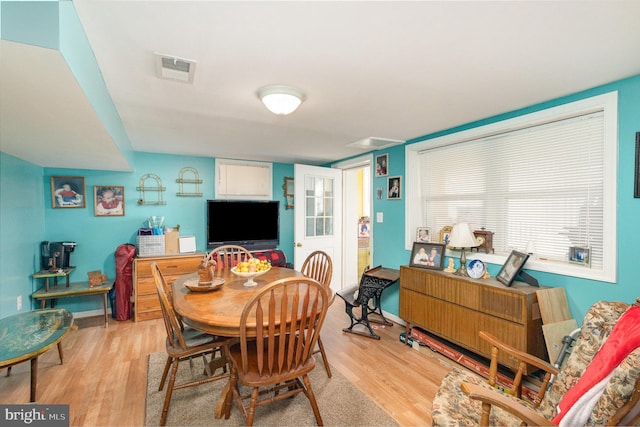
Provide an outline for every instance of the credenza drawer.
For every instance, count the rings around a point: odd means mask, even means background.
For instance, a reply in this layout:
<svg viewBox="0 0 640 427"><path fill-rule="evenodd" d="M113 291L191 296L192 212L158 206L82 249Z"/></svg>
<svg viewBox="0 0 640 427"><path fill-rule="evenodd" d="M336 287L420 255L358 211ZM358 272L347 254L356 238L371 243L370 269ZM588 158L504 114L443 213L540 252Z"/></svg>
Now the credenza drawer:
<svg viewBox="0 0 640 427"><path fill-rule="evenodd" d="M152 277L151 268L151 262L155 261L163 274L164 275L180 275L189 274L197 271L198 266L204 257L200 256L194 259L185 260L177 259L174 257L167 259L163 258L145 259L145 261L138 261L136 265L138 268L138 277Z"/></svg>
<svg viewBox="0 0 640 427"><path fill-rule="evenodd" d="M152 277L141 277L143 278L138 278L137 282L136 291L140 296L147 295L151 294L155 296L157 293L155 282Z"/></svg>
<svg viewBox="0 0 640 427"><path fill-rule="evenodd" d="M151 311L155 311L159 310L159 299L157 294L151 294L149 295L141 295L137 298L136 303L136 310L142 312Z"/></svg>
<svg viewBox="0 0 640 427"><path fill-rule="evenodd" d="M156 310L138 313L136 313L136 321L143 321L148 320L157 319L162 317L162 313L160 309Z"/></svg>
<svg viewBox="0 0 640 427"><path fill-rule="evenodd" d="M486 313L507 320L524 324L528 322L526 307L535 296L535 293L527 292L519 292L520 287L514 288L506 288L502 285L495 287L495 280L466 278L443 273L436 270L431 271L424 269L412 269L410 274L401 272L401 281L403 289L415 291L416 293L428 295L440 300Z"/></svg>
<svg viewBox="0 0 640 427"><path fill-rule="evenodd" d="M175 280L183 275L190 274L196 272L199 265L203 261L204 254L197 253L195 254L170 256L162 257L153 257L135 258L133 263L134 269L133 275L134 297L134 320L138 321L158 318L162 317L155 282L151 272L151 263L156 262L160 269L167 284L171 285Z"/></svg>

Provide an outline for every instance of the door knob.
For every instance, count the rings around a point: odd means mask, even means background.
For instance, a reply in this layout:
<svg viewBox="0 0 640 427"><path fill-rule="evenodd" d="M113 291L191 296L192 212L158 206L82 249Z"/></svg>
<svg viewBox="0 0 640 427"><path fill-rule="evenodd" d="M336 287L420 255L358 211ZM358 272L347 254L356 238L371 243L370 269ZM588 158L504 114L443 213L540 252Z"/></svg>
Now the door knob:
<svg viewBox="0 0 640 427"><path fill-rule="evenodd" d="M296 242L296 247L302 247L302 243L298 242L297 244Z"/></svg>

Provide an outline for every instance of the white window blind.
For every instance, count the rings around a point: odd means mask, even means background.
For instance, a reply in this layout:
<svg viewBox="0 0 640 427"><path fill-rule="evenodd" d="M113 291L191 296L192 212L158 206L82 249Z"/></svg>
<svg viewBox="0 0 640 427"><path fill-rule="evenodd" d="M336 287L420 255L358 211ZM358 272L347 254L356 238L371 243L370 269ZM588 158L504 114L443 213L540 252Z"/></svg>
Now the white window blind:
<svg viewBox="0 0 640 427"><path fill-rule="evenodd" d="M420 179L419 189L423 215L422 222L433 230L439 230L444 226L463 221L471 223L473 229L485 228L495 233L493 242L496 253L509 253L512 249L523 250L529 242L534 243L537 257L562 262L568 261L569 247L589 247L591 252L591 268L602 268L603 260L604 219L603 201L605 167L604 152L605 137L603 111L597 111L581 115L510 130L482 138L424 150L419 153Z"/></svg>

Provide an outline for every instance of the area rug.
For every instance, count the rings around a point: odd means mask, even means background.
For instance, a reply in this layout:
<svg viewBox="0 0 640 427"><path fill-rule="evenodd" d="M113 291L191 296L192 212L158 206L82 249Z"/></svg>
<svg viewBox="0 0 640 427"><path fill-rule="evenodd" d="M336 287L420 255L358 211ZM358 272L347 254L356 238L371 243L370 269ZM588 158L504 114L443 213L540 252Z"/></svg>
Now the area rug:
<svg viewBox="0 0 640 427"><path fill-rule="evenodd" d="M316 366L309 376L325 426L399 426L396 421L335 369L332 369L332 378L328 379L320 358ZM237 408L233 405L230 419L214 419L215 404L227 380L222 380L174 391L170 406L166 426L243 426L244 422ZM308 399L301 393L292 398L257 408L254 425L259 426L315 426L316 422ZM164 401L166 388L162 391L157 391L166 359L166 353L154 353L149 355L146 402L145 426L158 426ZM192 377L188 364L183 362L180 366L176 383ZM202 358L194 360L194 373L202 373Z"/></svg>

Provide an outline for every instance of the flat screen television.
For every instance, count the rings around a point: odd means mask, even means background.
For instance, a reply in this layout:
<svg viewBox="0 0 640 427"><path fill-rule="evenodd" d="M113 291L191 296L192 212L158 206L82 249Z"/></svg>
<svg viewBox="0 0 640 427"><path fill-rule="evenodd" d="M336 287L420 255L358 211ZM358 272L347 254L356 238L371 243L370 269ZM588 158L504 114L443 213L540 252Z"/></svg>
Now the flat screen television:
<svg viewBox="0 0 640 427"><path fill-rule="evenodd" d="M279 243L279 201L229 200L207 200L207 223L206 227L207 241L207 248L211 249L217 246L230 244L243 246L249 250L262 250L276 248Z"/></svg>

